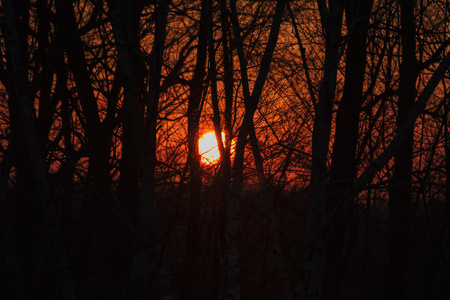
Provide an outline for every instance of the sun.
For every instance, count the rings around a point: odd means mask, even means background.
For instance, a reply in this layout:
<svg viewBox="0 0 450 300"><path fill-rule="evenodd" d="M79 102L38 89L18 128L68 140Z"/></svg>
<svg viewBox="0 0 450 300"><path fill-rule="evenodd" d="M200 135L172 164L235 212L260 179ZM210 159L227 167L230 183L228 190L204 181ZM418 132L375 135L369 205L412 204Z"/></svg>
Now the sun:
<svg viewBox="0 0 450 300"><path fill-rule="evenodd" d="M215 163L219 160L220 156L220 153L218 147L217 141L214 132L211 131L206 133L199 139L199 150L201 157L203 163L207 163L211 164ZM222 131L222 141L226 140L225 139L225 135Z"/></svg>

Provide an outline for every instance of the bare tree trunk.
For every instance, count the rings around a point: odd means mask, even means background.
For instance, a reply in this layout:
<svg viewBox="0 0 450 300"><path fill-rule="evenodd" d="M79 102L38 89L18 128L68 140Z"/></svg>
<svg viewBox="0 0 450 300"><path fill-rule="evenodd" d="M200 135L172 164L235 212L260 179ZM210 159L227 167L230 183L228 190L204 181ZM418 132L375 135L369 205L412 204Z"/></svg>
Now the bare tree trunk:
<svg viewBox="0 0 450 300"><path fill-rule="evenodd" d="M365 75L366 57L366 40L368 28L369 18L373 2L372 0L356 1L347 0L345 9L348 32L348 40L346 53L345 76L344 90L336 117L336 127L332 158L332 163L330 169L330 178L327 195L327 211L340 203L346 191L356 178L357 163L356 158L360 113L363 102L363 87ZM353 249L357 227L353 224L358 221L353 209L341 218L342 222L333 225L328 240L323 299L341 299L341 285L350 255ZM346 239L347 231L350 236Z"/></svg>
<svg viewBox="0 0 450 300"><path fill-rule="evenodd" d="M344 216L351 206L354 197L370 183L374 177L392 158L398 152L410 133L413 129L418 116L422 113L429 99L442 78L450 67L450 53L448 53L436 70L428 82L420 95L411 108L390 144L386 148L362 173L355 181L347 192L342 203L332 211L330 212L329 221L337 222L334 216Z"/></svg>
<svg viewBox="0 0 450 300"><path fill-rule="evenodd" d="M202 185L201 166L199 148L199 123L202 106L202 97L204 92L206 71L207 42L206 17L207 12L205 1L202 1L201 13L199 25L196 63L193 77L189 85L188 110L187 114L188 120L188 161L190 174L189 189L190 189L188 215L187 250L185 269L186 280L185 281L185 291L192 297L198 297L202 289L199 282L200 273L202 269L200 265L201 259L202 242L201 235L201 217Z"/></svg>
<svg viewBox="0 0 450 300"><path fill-rule="evenodd" d="M0 175L0 224L2 240L2 245L0 249L5 270L1 271L10 276L5 280L5 285L8 289L1 291L0 295L11 297L15 299L22 300L26 298L25 281L19 259L17 249L17 239L15 227L12 214L13 210L7 198L6 192L7 186L7 179L4 175L6 172Z"/></svg>
<svg viewBox="0 0 450 300"><path fill-rule="evenodd" d="M12 72L12 62L7 57L5 75L5 84L8 94L8 106L10 117L11 138L8 147L10 153L11 164L16 170L16 200L11 203L12 212L11 221L15 219L16 237L17 246L12 246L18 253L11 253L19 259L23 283L23 287L29 286L33 293L36 288L36 273L37 268L36 257L38 249L38 238L39 234L38 225L38 219L41 214L39 204L34 197L35 193L30 187L30 183L33 182L33 175L29 170L27 163L28 159L26 151L25 137L20 129L17 114L12 113L18 111L17 104L18 102L16 93L17 87L17 79ZM5 13L9 5L13 5L12 9L9 16L2 16L3 28L5 32L9 25L14 24L14 30L17 31L18 39L15 51L19 51L16 55L23 61L21 67L24 67L28 62L26 53L28 48L27 37L27 24L29 20L29 1L24 1L8 4L5 8ZM4 43L7 44L8 35L3 35ZM7 17L12 18L9 24L3 19ZM27 296L28 291L22 290L23 296ZM28 81L23 85L28 89ZM3 174L8 177L9 170ZM5 189L6 187L7 178L5 178ZM9 47L4 50L8 51Z"/></svg>
<svg viewBox="0 0 450 300"><path fill-rule="evenodd" d="M86 134L91 145L89 149L92 156L96 152L93 145L98 139L100 135L99 131L101 127L100 118L98 114L97 102L93 90L90 79L90 74L88 70L82 42L78 30L74 10L71 3L63 0L56 0L57 22L61 34L64 38L64 45L68 60L68 64L73 74L79 96L80 103L85 117L86 129Z"/></svg>
<svg viewBox="0 0 450 300"><path fill-rule="evenodd" d="M253 122L253 117L257 107L269 69L273 53L276 45L285 7L289 1L287 0L278 0L276 6L268 41L260 64L260 69L251 95L250 96L249 83L247 73L247 66L242 43L239 24L238 20L235 0L231 0L231 4L233 29L240 63L245 105L245 114L239 132L236 144L235 155L232 171L233 181L231 187L231 193L227 200L227 242L228 254L227 258L228 278L229 284L227 297L230 299L240 299L239 269L239 256L237 236L238 230L238 217L239 205L238 198L241 191L243 180L243 167L245 146L250 129Z"/></svg>
<svg viewBox="0 0 450 300"><path fill-rule="evenodd" d="M385 167L392 158L398 152L412 130L418 117L423 111L428 101L435 89L450 67L450 53L447 53L443 60L437 68L420 95L411 108L390 144L386 148L362 173L354 182L351 188L347 190L342 202L339 206L330 211L326 225L332 221L335 222L339 222L339 216L344 216L351 206L354 197L370 183L374 177L381 169ZM316 264L312 264L312 267L320 268L324 264L320 263L324 260L318 260ZM314 261L310 260L309 265ZM304 279L308 279L308 277L304 277ZM307 255L305 259L309 258ZM318 253L322 254L323 252Z"/></svg>
<svg viewBox="0 0 450 300"><path fill-rule="evenodd" d="M65 0L56 0L55 4L56 12L56 29L63 40L64 51L67 55L67 64L72 73L76 86L78 99L84 116L82 121L86 142L86 147L89 159L88 172L88 178L93 184L93 188L96 193L95 197L83 205L83 217L82 234L90 242L85 244L85 251L88 263L85 270L87 276L101 277L106 264L106 258L112 246L110 237L113 215L110 209L112 204L108 202L112 197L109 173L109 167L110 147L112 140L105 129L106 123L101 122L98 110L97 101L94 91L82 41L78 28L73 3Z"/></svg>
<svg viewBox="0 0 450 300"><path fill-rule="evenodd" d="M264 173L263 160L259 147L258 142L253 124L249 136L257 171L257 175L264 201L267 207L267 216L270 235L273 245L273 250L274 256L280 277L284 292L284 299L289 300L293 299L294 293L288 271L285 259L284 258L279 227L275 212L273 192L269 190L269 185L266 177Z"/></svg>
<svg viewBox="0 0 450 300"><path fill-rule="evenodd" d="M37 59L42 69L36 68L33 78L40 78L37 88L39 89L39 116L36 124L38 129L38 133L42 150L43 157L47 157L46 146L49 140L49 135L51 127L53 124L53 117L56 111L56 107L60 99L51 95L52 90L53 78L55 71L57 62L52 56L59 52L64 52L57 46L53 51L50 48L49 39L50 33L50 18L49 14L50 10L47 5L47 1L39 0L36 7L37 17L39 20L37 35L38 39Z"/></svg>
<svg viewBox="0 0 450 300"><path fill-rule="evenodd" d="M354 182L351 189L347 192L346 203L338 209L345 211L348 207L348 201L352 199L354 195L363 189L366 185L370 183L373 178L390 160L399 150L404 142L407 138L409 133L413 130L416 121L418 117L423 111L429 99L449 68L450 68L450 52L446 54L446 55L431 77L417 100L415 101L391 142L386 148L362 173Z"/></svg>
<svg viewBox="0 0 450 300"><path fill-rule="evenodd" d="M230 40L231 31L229 21L229 14L225 1L219 0L220 9L221 39L223 61L223 82L225 94L225 110L223 116L223 124L219 108L217 86L217 76L214 39L212 35L213 31L213 13L211 10L207 16L207 26L208 48L211 89L211 99L213 102L213 118L215 135L218 142L220 157L220 172L215 180L215 184L220 188L221 192L214 205L212 216L215 220L215 230L216 234L215 241L214 273L215 278L214 283L217 288L217 294L219 298L225 296L225 285L227 281L227 272L225 264L227 252L226 233L226 213L228 194L231 182L231 154L232 116L234 87L233 68L233 57ZM222 141L222 132L225 131L225 141ZM210 0L207 7L213 7ZM222 130L222 123L224 126Z"/></svg>
<svg viewBox="0 0 450 300"><path fill-rule="evenodd" d="M150 274L156 275L161 291L160 299L171 299L173 295L171 290L169 269L163 258L163 247L158 225L156 211L156 196L154 186L154 180L156 164L156 138L160 81L166 30L167 18L169 10L170 1L158 1L155 8L156 30L154 44L149 59L149 74L151 79L149 83L147 103L147 112L145 123L141 122L139 118L139 99L132 66L133 49L127 38L127 25L130 21L126 13L129 9L126 4L122 7L120 1L109 1L110 15L113 24L114 36L117 46L120 66L124 76L125 101L129 101L128 106L133 117L127 120L131 122L130 126L135 146L136 154L141 170L141 188L138 205L138 212L130 279L130 298L135 299L143 299L150 282Z"/></svg>
<svg viewBox="0 0 450 300"><path fill-rule="evenodd" d="M48 181L47 173L41 153L41 149L34 117L32 102L27 93L28 87L27 75L23 57L24 49L20 41L13 1L8 0L2 1L4 11L5 43L10 74L13 78L14 93L9 97L10 112L13 134L23 138L24 147L21 151L24 159L23 163L27 165L31 174L28 188L35 192L39 216L37 216L39 229L38 251L36 263L37 267L36 276L46 276L45 280L51 280L47 277L54 272L58 275L61 284L60 288L63 299L75 299L74 285L70 272L69 262L64 244L56 210L53 202L53 198ZM47 297L45 289L38 290L38 294L31 297ZM54 282L41 282L40 283L48 287L54 285Z"/></svg>
<svg viewBox="0 0 450 300"><path fill-rule="evenodd" d="M141 259L144 252L148 258L149 253L160 259L159 265L156 273L162 292L161 299L173 299L174 295L172 290L170 272L169 267L164 259L163 248L163 241L160 235L156 215L156 196L154 186L154 182L155 170L157 162L156 157L156 144L157 124L160 82L166 34L166 27L169 8L171 0L159 0L155 9L156 19L156 27L155 40L150 57L150 66L149 71L150 75L149 90L147 101L147 114L145 122L146 133L144 136L144 152L146 156L143 175L142 179L143 185L141 193L138 219L137 238L135 244L135 255L133 259L133 265L131 281L132 285L134 279L140 279L133 275L138 275L141 280L145 278L144 273L137 273L134 271L142 269L142 263L147 264ZM149 238L149 233L153 233L155 236L153 247L148 251L145 246ZM150 192L148 197L146 197L147 184Z"/></svg>
<svg viewBox="0 0 450 300"><path fill-rule="evenodd" d="M414 135L412 130L407 135L403 144L398 152L394 157L394 171L390 188L389 189L389 215L391 230L391 254L390 267L387 282L387 297L390 299L405 299L407 292L407 286L409 262L410 258L409 235L409 228L411 220L411 188L413 156L413 141ZM409 0L400 0L401 26L401 40L402 52L400 70L400 78L398 104L397 126L399 127L404 121L414 102L416 94L416 88L415 86L418 73L418 64L415 55L415 24L414 13L415 1Z"/></svg>
<svg viewBox="0 0 450 300"><path fill-rule="evenodd" d="M443 241L450 228L450 133L449 126L450 128L449 119L450 121L449 115L450 113L447 107L447 111L443 121L445 122L444 127L444 135L445 157L445 170L446 178L445 201L443 214L443 218L440 230L441 239L440 240L440 250L444 251Z"/></svg>
<svg viewBox="0 0 450 300"><path fill-rule="evenodd" d="M321 299L326 261L327 237L326 228L327 224L326 195L328 175L327 163L331 129L332 111L334 102L337 70L340 57L339 52L344 4L343 0L330 1L327 8L326 1L319 0L319 10L321 15L322 25L325 35L326 47L325 52L324 75L319 94L319 101L316 107L312 140L311 180L309 196L310 200L307 219L306 240L304 256L303 277L305 281L302 293L304 299Z"/></svg>
<svg viewBox="0 0 450 300"><path fill-rule="evenodd" d="M122 33L123 37L117 37L116 41L123 39L124 45L117 45L120 50L119 56L125 55L124 51L128 51L129 59L121 58L119 64L119 68L125 78L118 77L121 82L126 81L125 99L121 110L122 120L122 157L120 163L120 176L117 194L126 211L135 226L137 218L137 211L140 188L139 183L140 169L139 159L137 153L139 145L135 142L141 139L142 133L135 132L136 128L133 124L144 118L144 108L147 88L145 81L148 75L144 60L137 53L140 46L140 27L141 15L144 5L143 1L124 1L121 4L122 10L119 15L111 17L115 36ZM134 85L131 91L130 84ZM132 81L129 81L131 75ZM127 45L127 49L123 48Z"/></svg>
<svg viewBox="0 0 450 300"><path fill-rule="evenodd" d="M231 33L229 20L228 17L228 12L225 3L221 0L220 0L221 12L220 14L221 20L222 37L221 42L223 50L224 85L225 99L224 126L225 132L225 147L229 153L231 146L232 123L233 97L234 82L233 75L233 65L232 48L229 44L230 37ZM225 170L224 172L229 174L224 176L229 179L230 166L227 166L228 171Z"/></svg>
<svg viewBox="0 0 450 300"><path fill-rule="evenodd" d="M222 138L222 128L221 113L219 108L218 85L215 44L213 33L213 0L204 1L207 12L206 17L206 26L208 46L209 70L209 74L211 86L211 98L213 113L213 119L214 131L220 155L220 159L221 169L218 177L219 185L223 192L217 202L217 208L215 211L217 219L217 249L217 256L219 268L215 275L218 276L218 293L219 297L223 297L225 289L224 285L228 275L229 275L223 263L226 257L225 250L228 250L228 246L225 233L226 229L226 219L227 214L226 210L227 206L226 202L229 196L228 193L230 189L231 158L230 157L231 141L230 137L231 131L231 111L233 92L233 86L232 63L231 53L228 48L227 37L229 32L226 6L224 2L220 0L221 10L221 21L224 71L225 103L224 124L225 122L225 142Z"/></svg>

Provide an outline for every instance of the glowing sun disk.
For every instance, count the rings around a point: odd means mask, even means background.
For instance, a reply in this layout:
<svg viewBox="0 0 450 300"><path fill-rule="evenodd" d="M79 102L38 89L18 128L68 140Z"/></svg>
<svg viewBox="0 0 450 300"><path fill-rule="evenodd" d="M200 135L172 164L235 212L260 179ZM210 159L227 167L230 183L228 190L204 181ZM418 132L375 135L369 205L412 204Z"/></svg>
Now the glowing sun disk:
<svg viewBox="0 0 450 300"><path fill-rule="evenodd" d="M218 147L217 141L214 132L206 132L199 140L199 151L201 156L202 162L207 163L213 163L217 162L220 157L220 153ZM224 141L225 137L225 135L222 131L222 141Z"/></svg>

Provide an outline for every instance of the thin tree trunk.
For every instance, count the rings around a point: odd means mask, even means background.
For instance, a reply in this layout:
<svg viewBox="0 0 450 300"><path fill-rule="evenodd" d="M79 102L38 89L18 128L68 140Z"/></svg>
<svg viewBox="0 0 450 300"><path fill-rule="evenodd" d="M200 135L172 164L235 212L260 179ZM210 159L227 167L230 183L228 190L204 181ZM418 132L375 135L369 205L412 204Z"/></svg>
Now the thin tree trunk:
<svg viewBox="0 0 450 300"><path fill-rule="evenodd" d="M86 132L91 143L95 143L92 139L98 138L100 126L101 122L98 113L97 103L90 80L90 74L88 71L87 64L81 39L77 29L77 25L73 7L71 3L64 0L56 0L57 24L61 31L61 35L65 38L64 42L65 50L67 54L68 64L73 73L79 95L79 100L85 116Z"/></svg>
<svg viewBox="0 0 450 300"><path fill-rule="evenodd" d="M158 1L155 8L156 30L155 39L149 59L149 74L151 79L149 83L147 103L147 114L144 124L136 117L130 119L130 127L134 142L139 165L142 169L141 182L141 188L138 205L138 212L130 279L130 298L135 299L143 299L150 282L150 271L155 275L159 282L159 287L161 291L160 299L169 299L173 297L170 281L170 275L168 267L163 259L163 247L158 225L156 213L156 195L154 187L154 180L156 164L156 129L158 113L159 92L166 30L167 18L169 10L170 1ZM119 61L124 77L125 100L129 101L128 106L133 116L139 116L139 99L132 66L133 49L130 45L127 36L126 26L129 21L128 16L123 14L127 11L126 7L121 6L119 1L108 1L111 12L110 16L112 20L114 35L118 51Z"/></svg>
<svg viewBox="0 0 450 300"><path fill-rule="evenodd" d="M221 14L220 12L221 21L222 37L221 42L223 50L224 85L225 99L224 126L225 130L225 147L228 152L230 152L231 145L232 141L231 137L232 131L232 120L233 98L234 81L233 74L233 61L231 45L229 43L231 33L227 10L225 3L219 0L221 8ZM226 166L226 169L224 170L225 178L229 178L230 166ZM225 175L227 173L229 175Z"/></svg>
<svg viewBox="0 0 450 300"><path fill-rule="evenodd" d="M214 212L214 217L216 218L217 246L217 253L216 260L217 258L215 273L219 297L223 296L226 290L225 286L227 275L225 263L227 250L226 237L226 213L228 194L231 182L231 161L232 127L232 114L234 89L233 66L233 58L230 33L229 13L226 4L223 0L219 0L220 10L221 32L221 41L223 52L223 67L224 73L223 80L225 95L224 125L225 133L224 150L220 144L222 139L221 134L217 130L220 126L220 113L217 108L219 103L214 105L214 124L216 137L220 136L218 142L221 161L220 187L222 191L216 202L216 208ZM213 40L211 36L212 30L212 19L210 15L208 22L208 39L210 46L210 56L214 55ZM218 79L210 77L212 81Z"/></svg>
<svg viewBox="0 0 450 300"><path fill-rule="evenodd" d="M253 124L249 136L257 171L257 175L260 187L267 209L267 213L270 236L273 244L273 250L274 256L280 277L284 292L284 299L290 300L294 298L294 293L289 275L287 266L284 258L279 227L275 212L273 192L270 191L268 182L264 173L263 160L259 147L258 142Z"/></svg>
<svg viewBox="0 0 450 300"><path fill-rule="evenodd" d="M56 67L56 60L52 59L52 55L58 56L57 52L62 52L61 48L55 46L52 54L49 43L50 29L50 19L49 14L50 10L47 6L47 1L43 0L39 0L37 3L37 17L39 21L37 34L38 40L37 59L41 68L41 72L37 67L32 78L40 78L37 87L39 90L39 116L36 124L38 129L38 133L44 157L47 157L46 146L49 140L49 134L53 123L53 119L59 99L51 95L52 90L53 78Z"/></svg>
<svg viewBox="0 0 450 300"><path fill-rule="evenodd" d="M302 291L304 299L321 299L326 261L327 238L325 230L327 225L326 195L328 175L328 151L330 139L332 114L335 93L337 70L340 57L339 52L344 4L343 0L330 1L328 9L325 1L318 0L319 9L326 40L324 71L322 85L319 92L319 101L316 107L312 140L311 179L309 197L310 198L307 219L306 238L304 254L303 269L304 286Z"/></svg>
<svg viewBox="0 0 450 300"><path fill-rule="evenodd" d="M235 155L232 171L233 181L231 187L231 193L227 200L227 243L228 253L227 257L228 279L229 282L227 296L230 299L240 299L240 279L239 256L237 236L238 230L238 217L239 205L238 198L241 191L243 180L243 167L245 147L252 122L263 88L269 69L273 53L276 45L285 7L289 1L287 0L278 0L276 6L268 41L260 64L260 69L251 95L250 96L249 83L247 73L247 63L245 57L237 14L236 1L232 0L231 3L233 31L239 57L245 104L246 110L239 132L236 144Z"/></svg>
<svg viewBox="0 0 450 300"><path fill-rule="evenodd" d="M391 229L391 250L390 267L387 282L387 297L390 299L405 299L407 292L407 285L410 254L409 239L409 225L411 221L411 196L413 153L413 141L414 135L412 130L405 136L405 140L400 149L394 157L394 171L389 192L389 217ZM415 86L418 73L418 66L415 55L415 26L414 11L415 1L409 0L400 0L401 26L401 38L402 54L401 58L397 124L398 128L403 123L414 102L416 94L416 88Z"/></svg>
<svg viewBox="0 0 450 300"><path fill-rule="evenodd" d="M20 263L24 286L28 286L32 292L36 291L36 280L35 275L37 267L36 258L38 248L37 244L39 232L38 231L39 206L38 201L35 200L35 192L30 188L30 184L33 180L33 175L29 170L27 164L28 159L26 151L25 138L19 124L19 120L13 112L18 111L17 104L18 102L16 92L17 86L17 81L12 72L12 61L7 58L5 74L5 84L8 94L8 107L10 115L11 141L7 148L10 150L12 163L16 171L15 182L16 180L16 200L11 203L15 220L17 234L16 236L17 246L15 247L16 253ZM14 19L9 22L15 22L14 26L18 33L17 49L19 58L23 59L27 57L27 32L29 17L29 1L13 2L13 12L8 16L1 16L4 18L9 17ZM6 33L7 26L6 21L2 28ZM7 43L8 36L4 35L4 43ZM30 292L23 290L25 296ZM23 66L27 64L26 60L22 62ZM24 85L28 88L28 82ZM8 176L9 172L4 175Z"/></svg>
<svg viewBox="0 0 450 300"><path fill-rule="evenodd" d="M373 2L372 0L355 1L347 0L345 9L347 25L349 30L346 54L345 75L344 91L339 106L336 118L336 127L327 199L327 210L339 204L344 194L356 178L357 165L356 156L358 137L360 111L363 103L363 89L366 61L366 40L368 28L369 18ZM342 223L334 224L329 236L325 274L323 299L341 299L341 284L344 277L349 255L352 251L356 239L354 238L356 226L352 226L358 216L350 211L342 219ZM347 230L351 236L346 239ZM347 239L350 243L345 244Z"/></svg>
<svg viewBox="0 0 450 300"><path fill-rule="evenodd" d="M89 160L88 169L88 178L93 184L96 195L83 206L83 221L82 230L83 234L90 242L85 244L85 249L89 267L86 271L88 276L104 276L101 270L105 268L107 255L112 247L110 235L110 230L113 225L110 199L113 199L109 175L109 162L112 139L106 130L106 123L101 122L96 99L82 41L79 31L72 1L58 0L55 3L56 11L56 29L62 38L64 49L67 55L67 63L75 81L78 99L83 113L82 121Z"/></svg>
<svg viewBox="0 0 450 300"><path fill-rule="evenodd" d="M197 55L193 78L189 84L188 110L187 114L188 120L188 160L190 176L189 186L190 192L189 198L188 219L187 246L187 251L185 269L186 280L185 281L185 291L192 297L198 297L202 290L199 281L200 273L202 269L200 265L202 245L201 244L201 217L202 185L201 166L199 148L199 123L202 105L202 96L204 92L206 71L207 42L206 17L207 12L206 9L205 1L202 1L202 5L198 33Z"/></svg>
<svg viewBox="0 0 450 300"><path fill-rule="evenodd" d="M208 46L209 70L209 74L211 85L211 99L213 111L213 119L214 131L220 155L221 170L218 179L220 180L219 187L220 185L224 193L218 198L216 213L217 220L218 248L217 250L218 254L217 258L219 261L218 265L223 267L215 272L218 277L219 297L224 296L224 285L228 275L224 264L220 264L220 260L224 261L226 256L224 251L228 246L225 232L227 211L226 213L228 194L230 187L231 160L230 157L231 141L230 137L231 131L231 115L233 91L233 86L232 63L231 53L228 48L227 37L229 32L226 6L224 2L220 0L221 12L222 40L223 52L224 74L225 102L224 125L225 123L225 142L222 138L222 128L221 113L219 108L218 85L215 46L213 32L213 0L206 0L205 3L207 8L206 23Z"/></svg>
<svg viewBox="0 0 450 300"><path fill-rule="evenodd" d="M55 271L59 276L61 292L63 299L75 299L74 284L70 272L69 262L63 240L60 226L57 222L58 218L49 184L46 170L41 153L41 148L34 119L34 115L32 103L27 92L28 87L22 47L15 19L16 18L12 0L2 0L4 12L5 42L8 63L13 80L14 91L10 98L10 108L11 123L16 123L13 127L14 133L24 138L25 149L23 149L25 161L31 171L31 180L29 184L29 189L34 189L40 215L38 224L40 228L39 236L37 263L37 275L44 276ZM54 264L54 270L47 270L48 266ZM56 261L49 262L45 257L50 257ZM41 294L32 297L45 297L49 295ZM46 293L45 289L41 293ZM47 283L51 285L55 283Z"/></svg>
<svg viewBox="0 0 450 300"><path fill-rule="evenodd" d="M341 210L344 212L349 208L349 204L355 196L369 184L377 173L385 166L400 149L404 141L407 139L408 135L414 128L415 123L418 117L423 111L429 99L449 68L450 68L450 51L444 58L433 74L420 95L411 108L391 142L385 149L362 173L355 181L346 194L345 199L341 206L335 209L337 210L331 214L331 218Z"/></svg>
<svg viewBox="0 0 450 300"><path fill-rule="evenodd" d="M439 247L442 252L445 251L444 248L445 243L444 241L450 228L450 133L449 126L450 128L449 119L450 121L449 115L450 113L447 108L446 114L443 121L445 122L444 126L444 136L445 158L445 173L446 177L445 180L446 184L445 195L445 200L443 214L442 223L440 227L440 232Z"/></svg>
<svg viewBox="0 0 450 300"><path fill-rule="evenodd" d="M7 179L4 174L8 174L6 172L0 175L0 227L2 231L2 246L0 250L3 255L2 259L5 267L5 273L9 274L10 278L6 278L6 284L10 287L5 291L0 292L0 295L5 295L6 293L14 291L14 295L9 294L8 297L14 297L14 299L22 300L26 298L25 281L19 259L17 249L17 239L15 225L13 221L12 212L13 210L7 198L6 192L7 186ZM8 170L9 166L7 166Z"/></svg>
<svg viewBox="0 0 450 300"><path fill-rule="evenodd" d="M132 124L144 118L144 108L146 93L146 88L145 80L148 75L144 60L132 49L140 49L140 27L141 15L144 5L143 1L122 1L121 5L122 11L117 15L112 16L115 12L111 12L114 34L118 43L121 38L125 44L116 46L120 49L119 56L124 56L124 50L128 52L129 58L120 57L119 68L125 78L119 78L120 81L127 81L127 86L125 92L125 98L122 108L122 157L120 163L120 176L117 194L126 211L135 226L136 223L138 202L140 190L139 181L140 172L139 167L140 165L136 147L140 146L135 142L142 139L142 132L134 132L137 128ZM123 69L127 69L128 74L124 74ZM117 37L118 34L122 34L122 37ZM122 47L127 44L129 48ZM134 87L131 89L130 84Z"/></svg>
<svg viewBox="0 0 450 300"><path fill-rule="evenodd" d="M155 10L156 18L156 28L155 39L150 58L150 65L149 72L150 76L149 89L147 101L147 113L145 126L147 133L144 137L144 151L147 155L144 170L143 182L148 184L152 197L146 198L141 196L140 203L141 206L139 210L137 234L138 238L134 249L140 249L139 242L140 239L148 238L148 228L156 234L156 243L151 250L150 254L152 253L160 259L159 267L157 270L157 276L162 292L161 299L166 300L174 299L171 283L171 276L168 264L164 259L163 246L164 241L161 238L156 217L156 196L154 188L154 179L156 166L157 162L156 157L156 145L157 123L159 105L159 93L164 50L165 46L167 19L171 0L159 0ZM133 258L133 268L136 267L139 260ZM148 226L150 219L153 223L151 227ZM149 215L153 218L148 218Z"/></svg>

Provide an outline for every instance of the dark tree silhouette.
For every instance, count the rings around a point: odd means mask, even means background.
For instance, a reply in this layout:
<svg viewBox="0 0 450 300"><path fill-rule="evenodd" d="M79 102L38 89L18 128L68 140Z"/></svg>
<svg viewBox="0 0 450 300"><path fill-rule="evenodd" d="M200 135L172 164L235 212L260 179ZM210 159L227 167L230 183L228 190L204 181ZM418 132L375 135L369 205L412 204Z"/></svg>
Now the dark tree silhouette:
<svg viewBox="0 0 450 300"><path fill-rule="evenodd" d="M239 299L442 299L449 295L450 174L449 121L450 12L447 1L334 0L300 1L198 0L133 0L17 1L1 0L0 7L0 299ZM199 141L204 133L214 134L220 159L207 162L200 151Z"/></svg>

